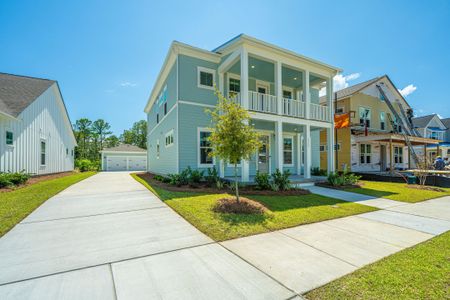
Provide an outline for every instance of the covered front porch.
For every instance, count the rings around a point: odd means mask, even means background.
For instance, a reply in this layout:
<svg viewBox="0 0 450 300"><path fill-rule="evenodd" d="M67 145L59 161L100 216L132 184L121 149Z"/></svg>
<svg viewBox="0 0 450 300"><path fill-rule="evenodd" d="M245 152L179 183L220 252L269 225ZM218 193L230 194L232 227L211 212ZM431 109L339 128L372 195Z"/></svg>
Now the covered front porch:
<svg viewBox="0 0 450 300"><path fill-rule="evenodd" d="M291 174L291 182L296 183L309 182L313 181L317 178L311 176L311 168L320 168L320 131L324 130L331 131L331 123L328 127L321 124L310 125L311 121L292 120L287 118L275 117L269 121L265 115L262 119L256 114L252 114L251 124L259 133L262 146L249 160L243 161L238 164L237 169L239 180L247 183L254 182L257 172L263 173L272 174L277 170L284 171L288 170ZM234 166L224 161L220 161L219 171L220 177L230 180L234 178ZM327 169L334 172L334 162L333 147L329 145L330 159L327 163ZM327 141L331 145L333 144L332 140L333 134L328 134L331 138Z"/></svg>

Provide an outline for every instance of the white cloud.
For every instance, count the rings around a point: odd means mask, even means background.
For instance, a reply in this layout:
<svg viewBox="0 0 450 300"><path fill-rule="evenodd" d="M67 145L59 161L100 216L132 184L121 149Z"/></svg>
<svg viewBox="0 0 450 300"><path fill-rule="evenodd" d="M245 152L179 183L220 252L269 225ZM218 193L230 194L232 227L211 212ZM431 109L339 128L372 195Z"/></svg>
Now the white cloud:
<svg viewBox="0 0 450 300"><path fill-rule="evenodd" d="M353 73L345 76L341 74L336 75L333 79L333 90L336 91L346 88L349 86L349 81L355 80L361 76L361 73ZM326 90L327 89L323 88L318 92L320 97L325 95L326 94Z"/></svg>
<svg viewBox="0 0 450 300"><path fill-rule="evenodd" d="M137 83L134 83L127 81L123 82L121 82L120 85L122 87L133 87L137 86Z"/></svg>
<svg viewBox="0 0 450 300"><path fill-rule="evenodd" d="M399 89L400 94L404 97L405 97L413 93L417 88L417 87L412 84L410 84L408 85L402 89Z"/></svg>
<svg viewBox="0 0 450 300"><path fill-rule="evenodd" d="M333 87L334 91L337 91L348 87L349 85L349 81L355 80L356 79L360 77L362 75L359 73L353 73L345 76L341 74L336 75L333 79Z"/></svg>

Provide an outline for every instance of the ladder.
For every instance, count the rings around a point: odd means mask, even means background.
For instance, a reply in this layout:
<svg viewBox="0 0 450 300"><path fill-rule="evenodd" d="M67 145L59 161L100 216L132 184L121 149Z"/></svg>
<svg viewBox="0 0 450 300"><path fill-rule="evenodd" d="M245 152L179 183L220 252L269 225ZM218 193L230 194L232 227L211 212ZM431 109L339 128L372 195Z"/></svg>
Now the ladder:
<svg viewBox="0 0 450 300"><path fill-rule="evenodd" d="M382 88L379 84L376 84L377 89L378 89L385 100L385 102L388 106L392 113L395 117L397 121L401 119L405 129L400 132L399 132L398 128L398 124L395 123L390 114L388 114L388 118L390 122L393 129L394 133L402 135L408 147L408 150L410 154L417 167L418 166L420 165L420 160L416 153L416 152L413 147L409 138L408 133L411 135L411 131L409 126L404 121L400 116L396 110L394 108L390 100L384 92Z"/></svg>
<svg viewBox="0 0 450 300"><path fill-rule="evenodd" d="M409 129L412 136L414 136L419 137L420 135L418 131L414 127L411 121L407 116L404 109L402 104L400 102L396 103L398 104L399 110L403 119L403 123L405 123L409 125Z"/></svg>

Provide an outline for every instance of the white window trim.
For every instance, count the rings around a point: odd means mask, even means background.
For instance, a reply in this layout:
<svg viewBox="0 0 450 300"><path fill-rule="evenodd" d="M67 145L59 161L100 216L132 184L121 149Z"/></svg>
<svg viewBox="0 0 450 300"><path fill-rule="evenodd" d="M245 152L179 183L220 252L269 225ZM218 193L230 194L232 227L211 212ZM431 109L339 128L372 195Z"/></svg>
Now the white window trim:
<svg viewBox="0 0 450 300"><path fill-rule="evenodd" d="M212 69L207 68L198 66L197 69L197 84L198 88L200 88L214 90L215 76L216 71ZM201 72L212 73L213 77L213 85L212 87L204 85L201 84L200 78L200 74Z"/></svg>
<svg viewBox="0 0 450 300"><path fill-rule="evenodd" d="M338 107L336 109L336 114L344 114L345 112L345 108L342 106ZM338 112L338 110L340 110L341 108L342 112Z"/></svg>
<svg viewBox="0 0 450 300"><path fill-rule="evenodd" d="M387 124L386 120L387 116L386 112L382 111L379 112L380 129L380 130L387 131ZM384 123L384 129L381 129L381 123ZM384 120L382 120L381 116L383 115L384 116Z"/></svg>
<svg viewBox="0 0 450 300"><path fill-rule="evenodd" d="M174 144L174 137L173 139L174 134L174 130L173 129L171 130L165 134L165 148L169 148L173 146ZM172 136L172 143L168 144L166 142L167 137L170 137L168 136Z"/></svg>
<svg viewBox="0 0 450 300"><path fill-rule="evenodd" d="M368 118L365 119L368 120L369 120L370 126L367 128L372 128L372 122L371 118L372 114L372 109L368 107L360 106L359 105L358 112L358 119L359 121L361 117L360 116L360 110L363 109L367 110L369 111ZM362 124L363 128L364 126L364 124ZM359 125L361 126L361 124Z"/></svg>
<svg viewBox="0 0 450 300"><path fill-rule="evenodd" d="M283 162L283 166L286 167L293 167L294 165L294 136L292 135L285 135L287 134L283 135L283 139L282 150L283 154L282 156ZM284 146L284 139L286 138L291 139L292 143L291 158L292 163L288 164L285 164L284 161L284 151L285 153Z"/></svg>
<svg viewBox="0 0 450 300"><path fill-rule="evenodd" d="M266 94L269 95L270 95L271 92L270 87L270 82L265 81L261 80L255 80L255 92L258 92L258 87L261 87L266 88Z"/></svg>
<svg viewBox="0 0 450 300"><path fill-rule="evenodd" d="M230 79L239 80L240 82L240 76L233 73L227 73L227 94L229 98L230 96ZM240 95L240 92L239 93Z"/></svg>
<svg viewBox="0 0 450 300"><path fill-rule="evenodd" d="M373 155L373 145L369 143L360 143L359 146L359 153L358 160L360 165L368 165L373 163L373 159L372 161ZM364 154L364 161L365 162L361 163L360 158L362 154ZM365 152L363 153L361 151L361 145L364 145L365 147ZM370 149L371 149L370 153L367 153L367 145L370 145ZM367 163L367 156L370 156L370 163Z"/></svg>
<svg viewBox="0 0 450 300"><path fill-rule="evenodd" d="M47 140L42 138L41 138L39 142L39 164L41 167L45 167L47 164L47 157L48 159L47 152ZM45 162L46 163L42 164L42 142L46 143L45 144L45 153L44 151L45 158Z"/></svg>
<svg viewBox="0 0 450 300"><path fill-rule="evenodd" d="M200 133L203 132L212 132L212 130L208 128L198 127L197 130L197 142L196 146L197 152L197 164L198 168L207 168L214 167L216 162L214 157L212 157L212 163L210 164L203 164L201 163L200 146Z"/></svg>
<svg viewBox="0 0 450 300"><path fill-rule="evenodd" d="M404 147L402 146L393 146L394 150L393 157L393 162L394 164L403 164L404 162ZM402 162L398 162L396 163L395 160L396 156L397 157L397 161L399 161L399 158L401 158ZM400 148L402 152L400 156ZM397 152L396 154L396 150L397 148Z"/></svg>
<svg viewBox="0 0 450 300"><path fill-rule="evenodd" d="M284 91L287 91L291 93L291 98L290 98L291 100L295 100L295 98L294 89L290 87L286 86L282 86L282 93L283 95ZM284 96L283 97L284 99Z"/></svg>

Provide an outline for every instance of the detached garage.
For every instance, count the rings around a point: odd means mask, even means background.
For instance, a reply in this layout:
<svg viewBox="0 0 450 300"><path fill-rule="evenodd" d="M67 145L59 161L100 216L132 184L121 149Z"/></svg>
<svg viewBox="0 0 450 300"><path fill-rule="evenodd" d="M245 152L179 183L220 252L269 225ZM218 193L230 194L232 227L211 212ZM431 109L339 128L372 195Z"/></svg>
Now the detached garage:
<svg viewBox="0 0 450 300"><path fill-rule="evenodd" d="M102 171L145 171L147 168L147 150L132 145L122 144L118 146L111 148L106 148L101 151L102 163Z"/></svg>

